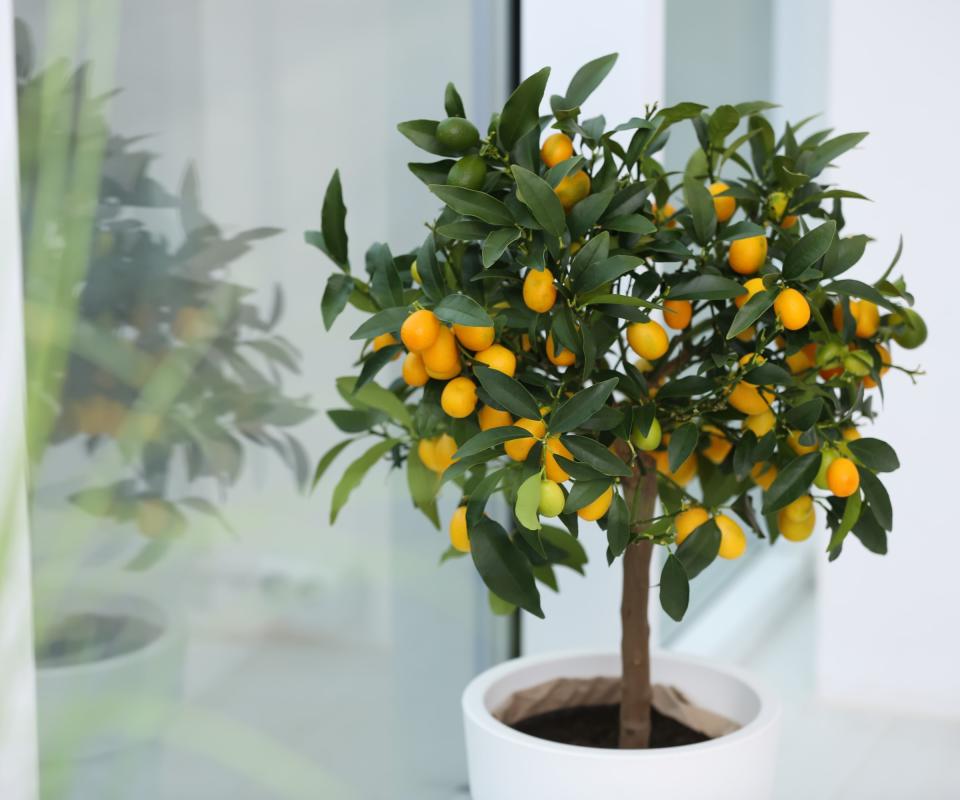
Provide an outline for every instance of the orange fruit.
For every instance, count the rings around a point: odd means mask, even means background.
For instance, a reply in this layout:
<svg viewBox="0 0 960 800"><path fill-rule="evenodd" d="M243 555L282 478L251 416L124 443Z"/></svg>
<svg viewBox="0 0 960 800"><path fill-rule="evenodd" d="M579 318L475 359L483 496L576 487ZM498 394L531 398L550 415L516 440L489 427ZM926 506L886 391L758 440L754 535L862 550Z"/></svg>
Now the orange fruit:
<svg viewBox="0 0 960 800"><path fill-rule="evenodd" d="M739 295L734 298L734 302L737 308L740 308L744 305L756 294L766 289L762 278L750 278L743 285L748 293Z"/></svg>
<svg viewBox="0 0 960 800"><path fill-rule="evenodd" d="M432 439L421 439L418 443L417 451L421 461L426 467L437 474L441 474L454 462L453 456L457 449L456 441L447 433Z"/></svg>
<svg viewBox="0 0 960 800"><path fill-rule="evenodd" d="M481 363L510 377L515 376L517 360L515 354L500 344L495 344L479 352L474 357L477 362Z"/></svg>
<svg viewBox="0 0 960 800"><path fill-rule="evenodd" d="M729 454L734 444L727 438L716 427L709 425L705 425L702 430L708 434L708 445L703 451L703 455L714 464L718 465L722 463Z"/></svg>
<svg viewBox="0 0 960 800"><path fill-rule="evenodd" d="M816 348L815 344L809 343L795 353L785 356L785 361L792 374L799 374L815 367Z"/></svg>
<svg viewBox="0 0 960 800"><path fill-rule="evenodd" d="M873 302L866 300L847 301L850 312L856 323L855 335L860 338L870 338L875 335L879 327L879 309ZM844 313L842 303L836 303L833 308L832 317L835 328L839 331L843 330Z"/></svg>
<svg viewBox="0 0 960 800"><path fill-rule="evenodd" d="M817 444L809 445L802 444L800 441L801 432L795 430L789 432L787 437L789 446L792 448L797 455L804 455L815 451L819 448Z"/></svg>
<svg viewBox="0 0 960 800"><path fill-rule="evenodd" d="M742 275L751 275L757 272L766 260L768 244L764 234L735 240L730 245L728 256L728 262L732 270Z"/></svg>
<svg viewBox="0 0 960 800"><path fill-rule="evenodd" d="M442 391L441 398L441 407L447 415L456 418L464 418L472 414L478 402L476 386L473 381L465 377L458 377L449 381Z"/></svg>
<svg viewBox="0 0 960 800"><path fill-rule="evenodd" d="M613 500L613 487L609 486L597 499L577 510L578 517L587 521L594 521L599 519L606 514Z"/></svg>
<svg viewBox="0 0 960 800"><path fill-rule="evenodd" d="M565 133L559 132L551 135L546 138L543 143L540 152L541 159L546 166L550 168L572 157L573 153L573 142Z"/></svg>
<svg viewBox="0 0 960 800"><path fill-rule="evenodd" d="M538 313L545 313L552 309L556 301L557 293L552 272L548 268L540 270L530 269L525 276L522 290L524 302L528 308Z"/></svg>
<svg viewBox="0 0 960 800"><path fill-rule="evenodd" d="M709 515L706 510L701 507L692 507L676 515L674 522L676 533L676 541L678 545L682 544L685 539L697 528L704 523L708 521Z"/></svg>
<svg viewBox="0 0 960 800"><path fill-rule="evenodd" d="M589 175L581 170L573 174L565 176L553 190L560 200L564 210L568 211L577 203L590 194L591 183Z"/></svg>
<svg viewBox="0 0 960 800"><path fill-rule="evenodd" d="M731 196L717 196L731 188L726 183L720 182L715 182L708 187L709 192L713 196L713 200L716 217L718 222L723 223L730 219L735 212L737 204L735 198Z"/></svg>
<svg viewBox="0 0 960 800"><path fill-rule="evenodd" d="M478 418L480 429L484 431L499 427L512 425L513 421L511 414L508 411L495 409L489 406L482 406L478 413Z"/></svg>
<svg viewBox="0 0 960 800"><path fill-rule="evenodd" d="M657 203L651 202L651 209L655 222L662 227L669 229L677 228L677 221L673 217L676 212L675 207L669 203L665 203L662 210L658 208Z"/></svg>
<svg viewBox="0 0 960 800"><path fill-rule="evenodd" d="M402 369L402 376L404 380L409 386L416 387L421 387L425 385L429 378L421 354L414 352L410 352L406 356L403 362Z"/></svg>
<svg viewBox="0 0 960 800"><path fill-rule="evenodd" d="M546 439L545 470L548 479L561 483L565 482L571 477L556 460L555 455L559 455L569 460L573 460L573 455L558 436L551 436Z"/></svg>
<svg viewBox="0 0 960 800"><path fill-rule="evenodd" d="M547 338L546 347L547 356L550 362L557 366L570 366L574 364L576 360L576 356L574 352L568 349L562 349L558 354L556 351L553 337L550 333Z"/></svg>
<svg viewBox="0 0 960 800"><path fill-rule="evenodd" d="M428 373L432 377L444 376L453 373L453 375L459 374L460 368L459 353L454 335L448 327L440 327L433 344L424 350L420 351L421 358Z"/></svg>
<svg viewBox="0 0 960 800"><path fill-rule="evenodd" d="M728 397L728 403L737 410L748 415L757 415L769 410L768 401L773 401L773 395L744 381L740 381L736 384Z"/></svg>
<svg viewBox="0 0 960 800"><path fill-rule="evenodd" d="M781 512L792 521L801 521L806 519L809 515L813 513L813 498L808 494L804 494L784 507Z"/></svg>
<svg viewBox="0 0 960 800"><path fill-rule="evenodd" d="M666 450L659 450L652 453L656 463L658 472L668 477L680 486L685 486L696 476L699 463L698 458L696 453L692 453L678 468L675 472L671 472L669 468L669 458Z"/></svg>
<svg viewBox="0 0 960 800"><path fill-rule="evenodd" d="M849 497L859 489L860 479L857 467L851 459L845 457L841 457L834 460L830 465L827 471L827 482L829 490L837 497Z"/></svg>
<svg viewBox="0 0 960 800"><path fill-rule="evenodd" d="M761 438L767 433L774 428L776 421L776 417L769 408L757 414L748 415L743 422L743 429L753 431L757 438Z"/></svg>
<svg viewBox="0 0 960 800"><path fill-rule="evenodd" d="M745 535L740 525L727 515L719 513L714 519L721 532L721 540L718 555L722 558L730 560L738 558L744 553L747 544Z"/></svg>
<svg viewBox="0 0 960 800"><path fill-rule="evenodd" d="M806 540L812 534L816 521L815 510L809 495L805 495L778 512L777 521L778 527L782 536L789 541L798 542Z"/></svg>
<svg viewBox="0 0 960 800"><path fill-rule="evenodd" d="M440 321L432 311L425 309L420 309L408 316L401 326L401 339L405 347L412 352L421 352L428 349L436 342L441 330Z"/></svg>
<svg viewBox="0 0 960 800"><path fill-rule="evenodd" d="M751 471L750 475L753 481L765 491L769 489L779 473L775 465L763 462L755 464Z"/></svg>
<svg viewBox="0 0 960 800"><path fill-rule="evenodd" d="M811 310L808 302L802 293L792 288L785 288L779 292L774 302L774 311L786 330L799 330L806 326L811 316Z"/></svg>
<svg viewBox="0 0 960 800"><path fill-rule="evenodd" d="M668 348L669 342L666 332L660 324L654 321L647 322L636 322L629 325L627 329L627 337L629 345L637 355L650 361L654 361L664 355Z"/></svg>
<svg viewBox="0 0 960 800"><path fill-rule="evenodd" d="M676 330L682 330L686 328L690 325L692 318L692 303L687 300L667 300L664 304L663 318L667 326Z"/></svg>
<svg viewBox="0 0 960 800"><path fill-rule="evenodd" d="M512 424L530 432L532 436L507 441L504 445L505 452L514 461L525 461L537 440L542 439L546 432L546 424L541 420L522 418Z"/></svg>
<svg viewBox="0 0 960 800"><path fill-rule="evenodd" d="M453 331L458 341L467 349L474 351L479 351L489 348L493 343L495 336L495 330L492 326L486 327L470 326L458 324L453 324Z"/></svg>
<svg viewBox="0 0 960 800"><path fill-rule="evenodd" d="M793 227L796 223L799 218L795 215L788 215L783 218L780 224L783 229L789 229Z"/></svg>
<svg viewBox="0 0 960 800"><path fill-rule="evenodd" d="M467 509L465 505L458 507L454 512L451 518L449 526L449 534L451 545L454 549L460 552L466 553L470 552L471 547L467 527L466 515Z"/></svg>
<svg viewBox="0 0 960 800"><path fill-rule="evenodd" d="M374 337L372 344L372 348L374 352L377 352L385 347L399 343L392 333L385 333ZM394 355L392 360L396 360L400 356L399 352Z"/></svg>
<svg viewBox="0 0 960 800"><path fill-rule="evenodd" d="M841 435L844 440L848 442L860 439L862 435L855 426L851 426L841 429Z"/></svg>

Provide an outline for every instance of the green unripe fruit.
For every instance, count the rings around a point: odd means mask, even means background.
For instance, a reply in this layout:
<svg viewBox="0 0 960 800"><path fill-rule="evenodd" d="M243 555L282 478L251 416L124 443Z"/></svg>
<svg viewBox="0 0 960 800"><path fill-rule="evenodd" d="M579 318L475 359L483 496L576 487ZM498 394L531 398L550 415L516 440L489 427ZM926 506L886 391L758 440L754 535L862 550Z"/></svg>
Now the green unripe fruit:
<svg viewBox="0 0 960 800"><path fill-rule="evenodd" d="M858 377L864 377L870 374L873 367L873 362L872 357L865 351L861 350L857 350L848 353L843 360L844 369L851 374Z"/></svg>
<svg viewBox="0 0 960 800"><path fill-rule="evenodd" d="M924 343L927 337L927 327L922 317L915 311L911 309L902 309L902 311L892 313L889 318L889 322L893 329L892 338L900 345L906 349L915 349Z"/></svg>
<svg viewBox="0 0 960 800"><path fill-rule="evenodd" d="M476 190L482 189L485 181L487 170L485 160L480 155L467 155L460 159L450 168L447 178L448 184Z"/></svg>
<svg viewBox="0 0 960 800"><path fill-rule="evenodd" d="M819 488L824 490L828 489L827 478L827 471L829 467L840 455L834 450L825 448L821 454L821 463L817 473L814 479L814 484Z"/></svg>
<svg viewBox="0 0 960 800"><path fill-rule="evenodd" d="M415 259L412 263L410 268L412 280L420 285L422 283L418 269L417 263Z"/></svg>
<svg viewBox="0 0 960 800"><path fill-rule="evenodd" d="M479 142L479 133L475 126L467 120L459 117L451 117L440 122L437 127L435 135L438 142L442 147L451 152L462 152L476 146Z"/></svg>
<svg viewBox="0 0 960 800"><path fill-rule="evenodd" d="M843 345L836 342L828 342L817 350L817 354L816 358L817 366L821 368L832 365L837 361L843 358L848 351Z"/></svg>
<svg viewBox="0 0 960 800"><path fill-rule="evenodd" d="M787 208L788 199L786 194L778 191L771 194L768 199L767 203L768 217L774 221L779 221L783 216Z"/></svg>
<svg viewBox="0 0 960 800"><path fill-rule="evenodd" d="M542 516L551 517L556 517L561 513L565 504L565 496L563 491L559 484L552 480L542 480L540 486L540 491L539 512Z"/></svg>
<svg viewBox="0 0 960 800"><path fill-rule="evenodd" d="M661 426L658 420L654 418L646 435L641 432L639 426L635 425L631 432L631 441L636 448L645 451L651 451L656 449L660 445L662 437L662 431Z"/></svg>

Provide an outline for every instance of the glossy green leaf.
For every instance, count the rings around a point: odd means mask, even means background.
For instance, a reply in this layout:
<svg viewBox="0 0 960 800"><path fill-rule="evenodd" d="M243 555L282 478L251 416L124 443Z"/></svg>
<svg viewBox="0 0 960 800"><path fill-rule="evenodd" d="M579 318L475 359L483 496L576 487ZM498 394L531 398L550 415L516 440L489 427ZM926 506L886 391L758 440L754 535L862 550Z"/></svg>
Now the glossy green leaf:
<svg viewBox="0 0 960 800"><path fill-rule="evenodd" d="M714 300L734 298L747 292L739 282L719 275L703 274L679 282L672 287L669 294L669 299L674 300L686 299L691 300Z"/></svg>
<svg viewBox="0 0 960 800"><path fill-rule="evenodd" d="M574 287L577 292L582 293L589 292L630 272L644 265L643 259L633 255L619 254L608 258L601 262L592 264L587 270L579 274L574 281Z"/></svg>
<svg viewBox="0 0 960 800"><path fill-rule="evenodd" d="M515 227L502 228L491 231L484 240L482 247L482 263L485 268L489 268L498 261L509 246L520 237L521 233L519 229Z"/></svg>
<svg viewBox="0 0 960 800"><path fill-rule="evenodd" d="M610 239L609 233L605 231L593 237L577 252L571 262L571 276L575 279L592 268L596 264L602 263L608 258Z"/></svg>
<svg viewBox="0 0 960 800"><path fill-rule="evenodd" d="M348 239L345 227L346 209L343 202L339 170L335 170L327 187L323 202L321 216L321 228L327 253L338 266L349 272L348 247Z"/></svg>
<svg viewBox="0 0 960 800"><path fill-rule="evenodd" d="M336 319L346 306L348 300L354 288L353 279L348 275L341 273L335 273L328 278L321 302L321 312L325 329L329 330Z"/></svg>
<svg viewBox="0 0 960 800"><path fill-rule="evenodd" d="M901 466L895 451L888 443L876 438L862 438L847 443L850 452L867 468L877 472L891 472L896 470Z"/></svg>
<svg viewBox="0 0 960 800"><path fill-rule="evenodd" d="M440 145L436 138L437 121L419 119L402 122L397 125L398 131L419 148L437 155L448 155L447 149Z"/></svg>
<svg viewBox="0 0 960 800"><path fill-rule="evenodd" d="M541 418L539 405L527 389L519 382L503 373L480 364L475 364L474 371L479 380L481 385L498 404L518 417L537 420Z"/></svg>
<svg viewBox="0 0 960 800"><path fill-rule="evenodd" d="M615 491L606 517L608 546L612 555L616 557L623 554L630 542L630 529L629 510L625 501L620 492Z"/></svg>
<svg viewBox="0 0 960 800"><path fill-rule="evenodd" d="M842 545L845 538L859 518L862 510L862 501L860 492L858 491L845 499L844 512L838 526L833 532L826 551L833 553L838 551Z"/></svg>
<svg viewBox="0 0 960 800"><path fill-rule="evenodd" d="M456 88L452 82L448 82L445 89L444 100L444 107L448 117L458 117L465 118L466 116L462 100Z"/></svg>
<svg viewBox="0 0 960 800"><path fill-rule="evenodd" d="M669 469L674 472L683 464L695 450L699 439L699 431L696 423L688 422L680 426L672 433L668 447L668 453Z"/></svg>
<svg viewBox="0 0 960 800"><path fill-rule="evenodd" d="M415 507L421 511L431 522L435 528L440 529L440 522L436 500L440 485L440 478L435 472L424 465L420 458L416 447L412 447L408 454L407 463L407 483L409 492Z"/></svg>
<svg viewBox="0 0 960 800"><path fill-rule="evenodd" d="M688 578L692 580L714 561L718 554L721 541L721 532L714 519L710 518L698 527L678 546L676 554L683 565Z"/></svg>
<svg viewBox="0 0 960 800"><path fill-rule="evenodd" d="M807 492L818 471L821 461L821 455L818 451L800 456L789 463L779 473L777 477L763 496L763 514L769 514L779 510L795 500Z"/></svg>
<svg viewBox="0 0 960 800"><path fill-rule="evenodd" d="M385 309L375 314L358 327L351 335L352 340L368 340L384 333L398 333L403 323L409 314L409 309L405 306Z"/></svg>
<svg viewBox="0 0 960 800"><path fill-rule="evenodd" d="M666 559L660 578L660 601L662 609L673 619L679 622L683 617L689 604L689 580L683 565L679 558L671 553Z"/></svg>
<svg viewBox="0 0 960 800"><path fill-rule="evenodd" d="M618 382L618 378L611 378L582 390L559 406L550 416L548 420L549 431L554 434L563 433L574 430L600 410L610 396Z"/></svg>
<svg viewBox="0 0 960 800"><path fill-rule="evenodd" d="M860 483L864 498L869 504L876 520L885 530L892 530L893 524L893 510L889 495L884 485L874 473L867 469L859 466Z"/></svg>
<svg viewBox="0 0 960 800"><path fill-rule="evenodd" d="M684 198L693 220L694 236L699 244L704 245L712 239L715 233L717 222L713 198L707 189L700 181L688 176L684 179L683 186Z"/></svg>
<svg viewBox="0 0 960 800"><path fill-rule="evenodd" d="M356 440L352 439L347 439L331 447L320 459L315 470L312 483L312 488L315 488L327 470L339 454L350 444Z"/></svg>
<svg viewBox="0 0 960 800"><path fill-rule="evenodd" d="M799 275L809 267L813 266L822 257L826 254L836 234L837 226L833 220L828 220L799 239L788 251L783 264L783 274L785 278L791 279Z"/></svg>
<svg viewBox="0 0 960 800"><path fill-rule="evenodd" d="M402 440L396 439L388 439L379 442L374 445L347 467L334 490L330 515L330 524L335 523L337 517L352 492L362 480L371 467L384 457L391 449Z"/></svg>
<svg viewBox="0 0 960 800"><path fill-rule="evenodd" d="M455 453L454 458L459 460L468 457L487 451L499 445L511 440L530 437L530 432L522 428L511 425L494 428L478 433L465 442Z"/></svg>
<svg viewBox="0 0 960 800"><path fill-rule="evenodd" d="M539 123L539 109L551 68L547 67L525 79L514 91L508 99L499 117L497 133L501 146L508 151L525 135L537 127Z"/></svg>
<svg viewBox="0 0 960 800"><path fill-rule="evenodd" d="M485 518L470 529L471 553L475 565L486 586L500 598L528 611L538 617L543 618L539 595L529 562L521 554L503 528L491 519Z"/></svg>
<svg viewBox="0 0 960 800"><path fill-rule="evenodd" d="M457 186L439 185L434 184L427 188L456 212L465 216L475 217L492 225L503 226L509 226L514 224L514 218L505 204L501 201L484 192Z"/></svg>
<svg viewBox="0 0 960 800"><path fill-rule="evenodd" d="M562 440L577 460L592 467L606 476L632 477L632 471L624 462L601 443L591 438L577 435L565 435Z"/></svg>
<svg viewBox="0 0 960 800"><path fill-rule="evenodd" d="M560 236L566 231L566 222L563 208L558 197L548 183L534 173L519 166L515 165L511 170L517 183L518 197L525 206L530 210L534 217L544 230L556 236Z"/></svg>
<svg viewBox="0 0 960 800"><path fill-rule="evenodd" d="M727 340L734 338L739 334L751 327L768 309L772 307L775 299L775 293L771 291L762 291L753 295L738 311L726 335Z"/></svg>
<svg viewBox="0 0 960 800"><path fill-rule="evenodd" d="M540 526L538 511L540 496L541 474L538 472L531 475L522 483L517 492L517 497L514 509L518 521L529 530L538 530Z"/></svg>
<svg viewBox="0 0 960 800"><path fill-rule="evenodd" d="M338 391L347 402L354 406L378 409L384 412L392 419L407 428L412 428L412 418L409 410L397 395L375 383L369 383L354 391L358 378L351 376L338 378L336 382Z"/></svg>
<svg viewBox="0 0 960 800"><path fill-rule="evenodd" d="M564 513L573 513L592 502L602 495L611 485L610 480L578 480L573 483L564 506Z"/></svg>
<svg viewBox="0 0 960 800"><path fill-rule="evenodd" d="M441 320L448 323L474 327L492 327L494 323L482 306L465 294L449 294L434 308L435 315Z"/></svg>
<svg viewBox="0 0 960 800"><path fill-rule="evenodd" d="M572 107L581 106L590 95L604 79L613 67L618 56L615 52L592 60L578 69L571 80L565 95L566 100Z"/></svg>

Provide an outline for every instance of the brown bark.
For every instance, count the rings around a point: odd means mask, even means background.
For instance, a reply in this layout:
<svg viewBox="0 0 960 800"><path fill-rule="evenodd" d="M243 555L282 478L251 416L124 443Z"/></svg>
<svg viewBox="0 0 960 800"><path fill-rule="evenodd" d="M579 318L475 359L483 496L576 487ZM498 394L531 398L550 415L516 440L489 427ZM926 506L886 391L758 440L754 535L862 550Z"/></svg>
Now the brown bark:
<svg viewBox="0 0 960 800"><path fill-rule="evenodd" d="M622 634L621 650L622 662L622 693L620 715L619 746L623 749L643 749L649 746L651 723L651 698L648 609L652 542L647 539L641 539L627 547L623 557L623 586L621 610ZM624 497L630 512L631 532L640 532L644 527L642 523L653 516L657 493L656 469L653 460L645 454L638 454L640 464L635 464L633 477L622 481Z"/></svg>

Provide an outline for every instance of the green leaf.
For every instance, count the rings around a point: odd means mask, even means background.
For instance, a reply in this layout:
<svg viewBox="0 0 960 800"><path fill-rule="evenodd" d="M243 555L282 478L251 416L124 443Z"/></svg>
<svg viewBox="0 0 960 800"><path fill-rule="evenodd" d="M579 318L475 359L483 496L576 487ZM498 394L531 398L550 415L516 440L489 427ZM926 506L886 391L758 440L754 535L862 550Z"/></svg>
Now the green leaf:
<svg viewBox="0 0 960 800"><path fill-rule="evenodd" d="M852 529L853 534L858 538L865 548L876 554L883 555L887 554L887 537L883 528L876 519L872 507L865 506Z"/></svg>
<svg viewBox="0 0 960 800"><path fill-rule="evenodd" d="M654 309L662 308L659 304L631 296L627 295L613 294L601 294L597 295L592 295L582 302L584 306L599 305L618 305L627 306L635 308Z"/></svg>
<svg viewBox="0 0 960 800"><path fill-rule="evenodd" d="M761 291L752 296L738 311L726 335L727 340L732 339L755 323L774 303L775 295L773 291Z"/></svg>
<svg viewBox="0 0 960 800"><path fill-rule="evenodd" d="M480 364L476 364L473 369L483 388L498 404L518 417L538 420L542 418L539 409L539 405L527 389L519 382L503 373Z"/></svg>
<svg viewBox="0 0 960 800"><path fill-rule="evenodd" d="M330 524L335 523L337 517L353 490L361 481L372 466L402 440L396 439L387 439L374 445L348 466L334 490L330 516Z"/></svg>
<svg viewBox="0 0 960 800"><path fill-rule="evenodd" d="M511 425L494 428L478 433L465 442L453 456L457 460L484 452L508 441L521 438L527 438L531 436L530 432L522 428Z"/></svg>
<svg viewBox="0 0 960 800"><path fill-rule="evenodd" d="M338 266L349 273L348 246L348 239L345 227L346 209L343 202L339 170L335 170L327 187L323 202L321 216L321 228L327 253Z"/></svg>
<svg viewBox="0 0 960 800"><path fill-rule="evenodd" d="M498 616L507 616L513 614L517 608L514 604L508 602L499 597L493 592L488 590L488 603L491 613Z"/></svg>
<svg viewBox="0 0 960 800"><path fill-rule="evenodd" d="M448 117L458 117L465 118L466 116L463 103L461 98L453 83L449 81L445 88L444 103L445 110Z"/></svg>
<svg viewBox="0 0 960 800"><path fill-rule="evenodd" d="M844 508L844 512L838 527L834 530L826 550L831 553L838 552L845 538L859 518L862 507L862 500L859 490L846 499Z"/></svg>
<svg viewBox="0 0 960 800"><path fill-rule="evenodd" d="M329 277L324 292L321 302L322 317L325 329L329 330L336 319L345 307L354 287L353 279L348 275L341 273L335 273Z"/></svg>
<svg viewBox="0 0 960 800"><path fill-rule="evenodd" d="M502 226L509 226L514 225L514 219L506 205L499 200L484 192L462 187L434 184L427 188L456 212L465 216L476 217L493 225Z"/></svg>
<svg viewBox="0 0 960 800"><path fill-rule="evenodd" d="M335 445L322 456L318 463L313 476L312 488L315 489L320 480L336 458L345 448L355 440L353 439L347 439Z"/></svg>
<svg viewBox="0 0 960 800"><path fill-rule="evenodd" d="M681 281L671 288L668 299L675 300L685 299L690 300L715 300L732 298L747 293L739 282L718 275L704 274Z"/></svg>
<svg viewBox="0 0 960 800"><path fill-rule="evenodd" d="M717 148L722 148L726 136L735 130L740 121L740 114L735 106L727 105L719 105L711 115L707 127L710 143Z"/></svg>
<svg viewBox="0 0 960 800"><path fill-rule="evenodd" d="M574 282L574 289L579 293L586 293L620 277L644 265L644 260L639 257L625 254L621 254L610 257L599 263L592 264L589 269L578 275Z"/></svg>
<svg viewBox="0 0 960 800"><path fill-rule="evenodd" d="M812 427L818 420L823 410L823 400L820 398L815 398L789 409L786 414L786 421L791 428L801 431L805 431Z"/></svg>
<svg viewBox="0 0 960 800"><path fill-rule="evenodd" d="M578 480L573 483L564 506L564 513L573 513L592 502L602 495L612 484L607 480Z"/></svg>
<svg viewBox="0 0 960 800"><path fill-rule="evenodd" d="M851 237L842 238L835 240L823 261L822 270L824 277L832 278L848 270L860 261L871 238L865 235L856 235Z"/></svg>
<svg viewBox="0 0 960 800"><path fill-rule="evenodd" d="M397 125L398 131L419 148L437 155L448 155L448 151L436 140L437 121L419 119L402 122Z"/></svg>
<svg viewBox="0 0 960 800"><path fill-rule="evenodd" d="M378 409L384 412L392 419L408 429L412 428L412 418L409 410L397 395L375 383L369 383L354 391L358 379L352 376L338 378L336 382L338 391L347 402L354 406Z"/></svg>
<svg viewBox="0 0 960 800"><path fill-rule="evenodd" d="M579 276L591 269L593 265L605 261L608 257L609 252L610 236L608 232L604 231L590 239L577 253L571 261L571 277L575 280Z"/></svg>
<svg viewBox="0 0 960 800"><path fill-rule="evenodd" d="M565 530L553 526L543 525L540 532L541 538L549 551L552 546L564 554L558 558L551 558L552 563L568 567L583 574L583 567L588 561L587 555L582 545L571 535Z"/></svg>
<svg viewBox="0 0 960 800"><path fill-rule="evenodd" d="M699 436L699 431L696 423L688 422L678 427L671 436L668 448L669 469L674 472L683 464L696 448Z"/></svg>
<svg viewBox="0 0 960 800"><path fill-rule="evenodd" d="M689 581L683 564L677 556L671 553L667 558L661 573L660 582L660 601L662 609L675 621L681 621L687 609L689 602Z"/></svg>
<svg viewBox="0 0 960 800"><path fill-rule="evenodd" d="M431 521L435 528L440 529L440 522L437 509L436 498L441 482L439 476L423 464L415 447L413 447L408 454L407 463L407 482L410 495L415 507L421 511Z"/></svg>
<svg viewBox="0 0 960 800"><path fill-rule="evenodd" d="M517 197L531 212L536 220L547 232L559 237L566 231L566 223L564 211L560 200L548 183L532 172L517 165L513 165L512 172L517 184Z"/></svg>
<svg viewBox="0 0 960 800"><path fill-rule="evenodd" d="M893 512L889 494L880 479L870 470L858 467L861 487L864 497L869 504L876 520L885 530L892 530L893 524Z"/></svg>
<svg viewBox="0 0 960 800"><path fill-rule="evenodd" d="M466 510L466 520L469 531L483 518L486 505L490 498L506 475L506 469L499 469L488 474L476 485L470 489Z"/></svg>
<svg viewBox="0 0 960 800"><path fill-rule="evenodd" d="M473 561L485 585L500 598L524 609L540 618L544 617L540 604L540 598L529 562L521 554L511 541L505 530L492 519L484 518L469 531Z"/></svg>
<svg viewBox="0 0 960 800"><path fill-rule="evenodd" d="M733 241L739 239L765 235L765 231L764 227L751 222L746 219L723 228L720 237L725 241Z"/></svg>
<svg viewBox="0 0 960 800"><path fill-rule="evenodd" d="M598 441L587 437L576 435L567 435L563 437L563 442L577 460L592 467L601 473L608 476L631 477L633 472L623 461Z"/></svg>
<svg viewBox="0 0 960 800"><path fill-rule="evenodd" d="M700 245L706 245L715 234L717 223L713 199L706 187L698 180L688 176L683 180L683 187L685 202L691 213L693 219L694 237Z"/></svg>
<svg viewBox="0 0 960 800"><path fill-rule="evenodd" d="M682 102L659 110L654 118L660 120L668 124L673 124L680 121L697 117L707 106L691 102Z"/></svg>
<svg viewBox="0 0 960 800"><path fill-rule="evenodd" d="M361 371L353 390L356 391L374 379L381 369L403 351L403 347L399 344L384 347L377 351L371 353L364 359Z"/></svg>
<svg viewBox="0 0 960 800"><path fill-rule="evenodd" d="M403 288L398 270L388 246L382 243L373 243L365 255L367 270L370 275L370 294L381 308L400 306L403 302Z"/></svg>
<svg viewBox="0 0 960 800"><path fill-rule="evenodd" d="M714 561L718 554L721 541L721 532L714 519L710 518L695 529L677 548L676 555L683 565L687 576L692 580Z"/></svg>
<svg viewBox="0 0 960 800"><path fill-rule="evenodd" d="M778 365L768 362L752 368L744 376L745 380L757 386L782 385L788 385L792 384L794 380L791 374Z"/></svg>
<svg viewBox="0 0 960 800"><path fill-rule="evenodd" d="M599 411L612 393L618 382L619 378L612 378L582 390L559 406L551 415L548 422L549 431L554 434L572 431Z"/></svg>
<svg viewBox="0 0 960 800"><path fill-rule="evenodd" d="M509 245L515 241L520 237L521 233L519 229L515 227L509 228L501 228L490 232L486 237L483 243L482 250L482 263L485 268L489 268L498 261Z"/></svg>
<svg viewBox="0 0 960 800"><path fill-rule="evenodd" d="M593 60L579 68L571 80L566 92L565 99L571 107L581 106L584 102L603 80L613 67L618 57L617 53L612 53Z"/></svg>
<svg viewBox="0 0 960 800"><path fill-rule="evenodd" d="M409 314L408 308L404 306L385 309L375 314L358 327L351 335L351 340L368 340L384 333L398 333L403 323Z"/></svg>
<svg viewBox="0 0 960 800"><path fill-rule="evenodd" d="M448 323L476 327L491 327L495 324L481 305L467 295L459 294L449 294L434 308L435 315L441 320Z"/></svg>
<svg viewBox="0 0 960 800"><path fill-rule="evenodd" d="M590 194L574 206L567 217L567 223L572 239L577 239L584 235L598 221L609 205L614 195L614 190L611 188ZM578 256L584 251L585 247L578 252ZM589 241L594 241L599 237L594 237Z"/></svg>
<svg viewBox="0 0 960 800"><path fill-rule="evenodd" d="M510 151L520 138L537 127L539 123L539 109L551 68L547 67L525 79L513 92L504 106L499 118L497 133L500 143L505 150Z"/></svg>
<svg viewBox="0 0 960 800"><path fill-rule="evenodd" d="M762 513L767 514L777 511L795 500L807 492L819 469L821 461L821 455L818 451L798 457L782 469L768 491L763 494L764 499Z"/></svg>
<svg viewBox="0 0 960 800"><path fill-rule="evenodd" d="M837 226L835 221L829 220L811 231L797 241L787 253L783 266L783 274L785 278L791 279L799 275L809 267L813 266L819 259L825 255L836 234Z"/></svg>
<svg viewBox="0 0 960 800"><path fill-rule="evenodd" d="M897 470L900 466L899 460L894 449L887 443L877 438L862 438L848 443L849 450L865 467L877 472L891 472Z"/></svg>
<svg viewBox="0 0 960 800"><path fill-rule="evenodd" d="M521 485L518 490L514 511L519 522L526 528L533 531L539 530L540 524L538 513L540 494L541 474L537 472L528 477Z"/></svg>
<svg viewBox="0 0 960 800"><path fill-rule="evenodd" d="M417 254L417 259L418 270L425 293L432 299L437 300L443 297L447 291L444 277L436 257L436 243L432 233L427 235Z"/></svg>
<svg viewBox="0 0 960 800"><path fill-rule="evenodd" d="M611 554L615 557L623 554L630 542L630 529L629 510L624 499L620 493L615 490L610 508L607 514L607 538Z"/></svg>
<svg viewBox="0 0 960 800"><path fill-rule="evenodd" d="M444 159L439 161L427 163L422 163L412 162L407 164L408 168L419 180L428 185L445 182L451 168L456 162L452 159Z"/></svg>
<svg viewBox="0 0 960 800"><path fill-rule="evenodd" d="M482 240L492 233L500 230L477 220L471 219L460 219L452 222L437 226L436 232L442 236L453 239L464 241Z"/></svg>
<svg viewBox="0 0 960 800"><path fill-rule="evenodd" d="M641 214L628 214L617 216L604 220L603 224L604 228L611 231L624 232L644 236L654 234L657 229L655 224L646 217Z"/></svg>
<svg viewBox="0 0 960 800"><path fill-rule="evenodd" d="M801 166L811 177L815 177L836 158L859 144L868 134L867 132L854 132L840 135L824 142L816 149L809 160Z"/></svg>
<svg viewBox="0 0 960 800"><path fill-rule="evenodd" d="M898 306L882 295L876 288L860 281L852 279L841 279L823 285L823 289L828 293L865 299L892 311L899 311Z"/></svg>
<svg viewBox="0 0 960 800"><path fill-rule="evenodd" d="M374 426L384 421L386 416L383 412L371 409L330 409L326 413L336 427L344 433L366 433Z"/></svg>

